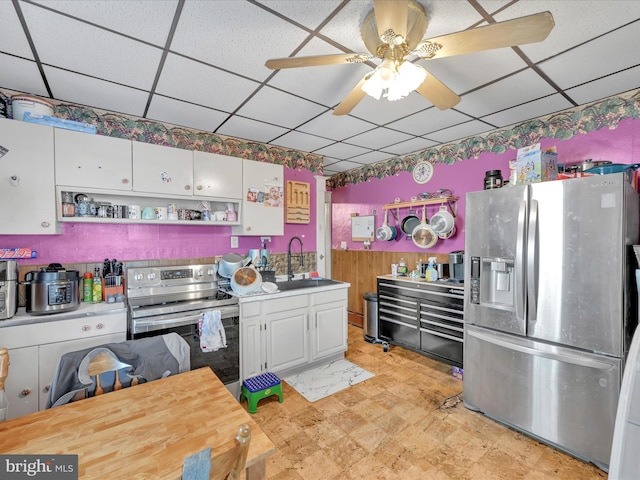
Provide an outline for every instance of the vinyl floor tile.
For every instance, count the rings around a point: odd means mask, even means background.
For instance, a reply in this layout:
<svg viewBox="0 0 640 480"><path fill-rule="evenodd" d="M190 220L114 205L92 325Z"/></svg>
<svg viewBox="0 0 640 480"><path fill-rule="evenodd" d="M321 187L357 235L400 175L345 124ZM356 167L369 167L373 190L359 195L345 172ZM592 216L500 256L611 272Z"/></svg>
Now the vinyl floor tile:
<svg viewBox="0 0 640 480"><path fill-rule="evenodd" d="M450 366L411 351L393 346L385 353L381 346L364 342L362 328L349 325L349 347L345 357L376 376L311 404L283 381L284 403L280 404L275 395L259 401L258 412L252 416L276 445L277 453L267 459L267 478L281 480L391 480L408 479L445 480L512 479L533 480L604 480L608 475L599 469L508 428L466 408L462 402L462 382L452 376Z"/></svg>

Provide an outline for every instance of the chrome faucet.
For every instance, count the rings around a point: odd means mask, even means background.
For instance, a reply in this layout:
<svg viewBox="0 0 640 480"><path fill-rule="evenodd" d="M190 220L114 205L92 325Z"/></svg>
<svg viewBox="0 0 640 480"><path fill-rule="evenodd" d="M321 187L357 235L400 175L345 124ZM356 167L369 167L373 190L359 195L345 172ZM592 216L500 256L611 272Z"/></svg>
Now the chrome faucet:
<svg viewBox="0 0 640 480"><path fill-rule="evenodd" d="M293 279L293 276L291 260L292 259L291 250L293 241L297 239L300 244L300 248L299 265L302 266L304 265L303 258L303 252L302 250L303 246L302 241L299 237L295 236L291 238L288 246L287 259L287 280L290 281Z"/></svg>

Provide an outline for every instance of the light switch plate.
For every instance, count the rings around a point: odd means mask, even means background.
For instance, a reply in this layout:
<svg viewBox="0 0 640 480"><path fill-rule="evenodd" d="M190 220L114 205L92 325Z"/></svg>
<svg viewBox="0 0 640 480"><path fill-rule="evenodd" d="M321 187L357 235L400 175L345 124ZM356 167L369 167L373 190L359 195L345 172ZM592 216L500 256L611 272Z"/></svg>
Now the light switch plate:
<svg viewBox="0 0 640 480"><path fill-rule="evenodd" d="M232 236L230 237L231 241L231 248L238 248L238 237L236 236Z"/></svg>

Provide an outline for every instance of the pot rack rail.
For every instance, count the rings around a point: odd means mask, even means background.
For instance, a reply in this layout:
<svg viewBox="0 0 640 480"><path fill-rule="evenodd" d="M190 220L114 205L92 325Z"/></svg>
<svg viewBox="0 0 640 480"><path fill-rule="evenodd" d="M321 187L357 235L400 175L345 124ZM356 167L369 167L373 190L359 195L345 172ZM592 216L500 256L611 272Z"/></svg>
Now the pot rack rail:
<svg viewBox="0 0 640 480"><path fill-rule="evenodd" d="M447 197L433 198L413 201L393 203L383 205L382 209L390 211L397 223L399 220L399 210L402 208L421 207L429 205L447 205L453 217L456 218L457 203L458 197L448 196Z"/></svg>

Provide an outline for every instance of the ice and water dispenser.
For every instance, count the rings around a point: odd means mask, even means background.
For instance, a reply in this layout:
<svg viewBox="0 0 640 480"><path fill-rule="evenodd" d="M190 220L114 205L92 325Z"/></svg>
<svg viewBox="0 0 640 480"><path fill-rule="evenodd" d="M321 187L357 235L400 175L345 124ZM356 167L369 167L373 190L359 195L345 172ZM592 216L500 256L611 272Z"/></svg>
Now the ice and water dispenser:
<svg viewBox="0 0 640 480"><path fill-rule="evenodd" d="M482 305L505 310L513 310L515 306L515 282L514 259L479 257L471 257L470 292L470 303Z"/></svg>

